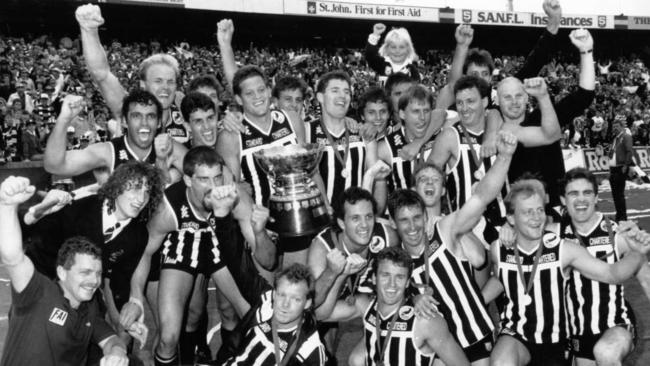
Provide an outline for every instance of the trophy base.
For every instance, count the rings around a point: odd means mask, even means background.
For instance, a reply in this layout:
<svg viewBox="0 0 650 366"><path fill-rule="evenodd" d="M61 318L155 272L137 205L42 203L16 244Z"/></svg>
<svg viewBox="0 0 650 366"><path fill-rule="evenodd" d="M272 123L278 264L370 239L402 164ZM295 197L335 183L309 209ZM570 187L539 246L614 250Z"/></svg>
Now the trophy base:
<svg viewBox="0 0 650 366"><path fill-rule="evenodd" d="M272 195L269 204L270 214L274 221L266 226L275 232L281 237L300 237L315 234L331 223L331 219L327 211L318 189L312 189L309 193L293 196L284 196Z"/></svg>

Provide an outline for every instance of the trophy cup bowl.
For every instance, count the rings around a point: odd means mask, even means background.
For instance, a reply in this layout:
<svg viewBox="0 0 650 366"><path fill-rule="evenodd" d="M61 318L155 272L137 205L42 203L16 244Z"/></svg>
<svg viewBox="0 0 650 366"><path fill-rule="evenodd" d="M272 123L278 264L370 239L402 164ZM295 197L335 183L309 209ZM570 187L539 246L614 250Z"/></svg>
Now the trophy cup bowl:
<svg viewBox="0 0 650 366"><path fill-rule="evenodd" d="M322 156L323 147L317 144L295 144L297 145L276 146L259 150L253 154L256 163L273 183L273 193L270 198L269 207L271 216L274 218L274 222L268 224L269 229L275 231L282 237L296 237L313 234L317 232L330 223L330 219L322 199L321 193L311 178L315 171Z"/></svg>

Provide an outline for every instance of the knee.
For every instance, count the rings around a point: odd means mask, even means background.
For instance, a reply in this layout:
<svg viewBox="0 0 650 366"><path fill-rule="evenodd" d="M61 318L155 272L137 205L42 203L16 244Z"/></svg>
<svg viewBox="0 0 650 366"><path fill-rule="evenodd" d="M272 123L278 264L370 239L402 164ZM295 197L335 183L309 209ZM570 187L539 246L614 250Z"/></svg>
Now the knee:
<svg viewBox="0 0 650 366"><path fill-rule="evenodd" d="M352 352L351 352L348 358L348 365L351 366L365 366L365 352L360 351L356 349ZM365 351L366 350L362 348L362 350L364 350Z"/></svg>
<svg viewBox="0 0 650 366"><path fill-rule="evenodd" d="M627 337L621 336L615 340L606 340L601 338L594 346L593 352L597 365L602 366L610 366L621 365L624 357L628 352L630 347L629 345L632 340Z"/></svg>
<svg viewBox="0 0 650 366"><path fill-rule="evenodd" d="M219 302L218 306L218 310L221 317L222 323L223 321L236 322L237 320L237 315L233 306L229 302L225 301L226 302Z"/></svg>
<svg viewBox="0 0 650 366"><path fill-rule="evenodd" d="M161 326L160 333L160 346L164 349L175 349L178 343L179 338L180 334L180 329L172 329L169 327Z"/></svg>
<svg viewBox="0 0 650 366"><path fill-rule="evenodd" d="M189 306L186 323L186 328L189 330L194 330L199 322L203 313L204 308L202 304L195 304L193 303Z"/></svg>

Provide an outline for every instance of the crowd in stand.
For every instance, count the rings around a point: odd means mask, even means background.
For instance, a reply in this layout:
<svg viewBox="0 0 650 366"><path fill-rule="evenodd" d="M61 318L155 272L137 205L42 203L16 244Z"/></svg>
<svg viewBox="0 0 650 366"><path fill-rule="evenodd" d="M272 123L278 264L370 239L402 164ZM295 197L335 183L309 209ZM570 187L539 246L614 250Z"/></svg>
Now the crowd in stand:
<svg viewBox="0 0 650 366"><path fill-rule="evenodd" d="M13 161L42 159L45 172L66 178L94 173L94 191L50 189L39 203L19 212L37 191L27 177L10 176L0 183L0 260L11 279L12 301L2 366L29 365L336 365L338 324L355 320L364 333L346 349L349 365L513 365L620 364L634 350L635 324L633 309L625 302L623 283L635 276L650 299L650 233L626 218L625 183L634 173L632 142L646 144L649 119L647 105L650 51L626 59L593 61L596 41L584 27L560 36L562 10L558 0L542 1L548 22L527 56L495 56L473 44L475 30L465 23L455 27L455 50L416 52L408 30L375 23L363 50L234 48L235 20L223 19L216 24L218 46L103 43L98 30L105 24L99 5L81 5L75 12L81 39L2 39L0 69L2 79L4 158ZM583 167L564 171L562 146L599 147L607 160L616 212L615 220L598 211L598 183L594 174ZM208 281L215 285L221 344L215 355L208 344ZM572 56L556 56L561 42L572 48Z"/></svg>
<svg viewBox="0 0 650 366"><path fill-rule="evenodd" d="M55 39L45 36L34 38L0 37L0 161L11 162L40 159L50 130L59 109L61 98L66 94L83 95L87 107L69 130L70 148L79 148L93 142L104 141L119 129L111 117L100 94L86 70L79 42L66 37ZM624 119L633 136L635 145L643 146L650 143L650 108L647 101L650 72L640 59L631 56L612 60L605 58L598 60L596 97L591 107L574 120L573 128L566 130L563 140L565 145L592 147L609 144L612 138L610 124L616 118ZM270 76L294 75L306 81L310 87L305 101L307 114L318 115L314 89L319 75L332 70L344 70L352 76L354 94L350 110L351 117L358 118L356 113L358 98L368 88L377 85L375 74L367 65L361 49L347 48L328 52L316 49L274 49L252 46L248 49L236 51L236 58L240 64L257 64ZM195 76L212 73L222 82L222 73L219 53L216 47L198 47L186 43L163 45L157 42L123 44L116 40L107 47L110 65L123 85L135 88L138 82L137 70L139 61L152 54L163 51L173 55L179 60L181 73L180 90L184 89ZM445 84L452 57L450 50L428 50L423 52L417 65L425 85L429 85L434 93ZM559 56L541 70L556 101L576 88L578 68L574 61L564 61ZM502 55L495 58L494 83L516 72L524 62L524 55ZM221 101L229 101L232 97L223 86L219 91ZM179 105L182 95L179 91L177 99Z"/></svg>

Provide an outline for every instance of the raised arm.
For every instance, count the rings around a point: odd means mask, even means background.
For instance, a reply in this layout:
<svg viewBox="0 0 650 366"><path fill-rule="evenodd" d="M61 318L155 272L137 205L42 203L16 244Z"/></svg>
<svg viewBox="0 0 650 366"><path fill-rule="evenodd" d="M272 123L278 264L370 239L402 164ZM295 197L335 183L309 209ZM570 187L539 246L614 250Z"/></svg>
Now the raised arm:
<svg viewBox="0 0 650 366"><path fill-rule="evenodd" d="M446 84L440 92L436 102L436 108L446 109L453 105L455 101L453 90L455 84L463 75L463 70L464 66L470 46L473 40L473 28L467 24L459 24L455 31L456 47L453 56L451 67Z"/></svg>
<svg viewBox="0 0 650 366"><path fill-rule="evenodd" d="M579 86L584 89L589 90L595 90L595 67L593 53L594 42L589 31L585 29L576 29L571 32L569 36L572 43L580 53L580 63Z"/></svg>
<svg viewBox="0 0 650 366"><path fill-rule="evenodd" d="M234 25L231 19L223 19L217 23L217 38L221 54L222 63L226 80L232 91L232 82L237 69L234 53L232 46L232 39L234 32Z"/></svg>
<svg viewBox="0 0 650 366"><path fill-rule="evenodd" d="M434 165L444 172L446 172L447 166L452 157L453 157L452 152L455 148L456 140L452 126L443 129L440 134L436 138L432 150L426 162Z"/></svg>
<svg viewBox="0 0 650 366"><path fill-rule="evenodd" d="M56 123L48 139L44 156L44 167L46 171L50 173L69 177L78 175L99 167L108 166L110 153L107 143L98 143L92 144L82 150L73 150L67 151L67 130L68 124L80 113L82 106L82 98L77 96L68 95L63 100L60 113Z"/></svg>
<svg viewBox="0 0 650 366"><path fill-rule="evenodd" d="M529 126L525 127L511 123L505 125L511 127L518 140L527 147L541 146L548 145L560 139L561 135L561 129L558 120L558 118L547 89L546 83L543 78L539 77L524 80L524 88L526 93L536 99L541 116L541 126Z"/></svg>
<svg viewBox="0 0 650 366"><path fill-rule="evenodd" d="M240 141L239 133L224 130L219 133L216 147L216 151L221 155L225 162L227 167L230 169L233 174L235 181L239 182L241 179L241 170Z"/></svg>
<svg viewBox="0 0 650 366"><path fill-rule="evenodd" d="M498 279L498 271L499 255L500 245L501 245L499 241L496 241L491 244L490 250L490 254L492 266L492 276L488 280L481 290L484 299L486 304L488 304L499 296L504 290L502 283Z"/></svg>
<svg viewBox="0 0 650 366"><path fill-rule="evenodd" d="M550 58L554 51L557 37L556 36L559 30L562 14L562 10L558 0L544 0L543 9L548 18L546 29L540 37L537 43L527 57L523 67L519 70L515 76L520 79L536 77L539 73L543 66L549 62Z"/></svg>
<svg viewBox="0 0 650 366"><path fill-rule="evenodd" d="M386 30L386 26L382 23L378 23L373 26L373 32L368 37L365 49L365 57L367 62L371 69L375 71L379 75L384 75L385 71L385 62L383 58L379 55L379 43L381 36Z"/></svg>
<svg viewBox="0 0 650 366"><path fill-rule="evenodd" d="M478 221L489 203L495 199L501 190L506 179L512 157L517 145L517 138L512 134L505 131L500 131L497 143L497 148L498 154L493 164L476 186L472 195L459 210L444 218L441 224L450 228L451 238L456 243L458 238L466 233L471 231Z"/></svg>
<svg viewBox="0 0 650 366"><path fill-rule="evenodd" d="M0 239L0 260L7 270L13 289L18 293L23 291L33 276L35 268L32 262L24 253L22 241L22 234L18 217L18 206L32 197L35 191L35 187L31 185L29 179L22 177L9 176L0 186Z"/></svg>
<svg viewBox="0 0 650 366"><path fill-rule="evenodd" d="M121 116L121 111L122 101L126 93L123 87L116 76L111 72L106 54L102 46L98 32L98 28L105 23L100 9L97 5L87 4L77 8L75 15L80 27L83 53L89 72L94 80L99 86L99 88L113 116L118 120Z"/></svg>

